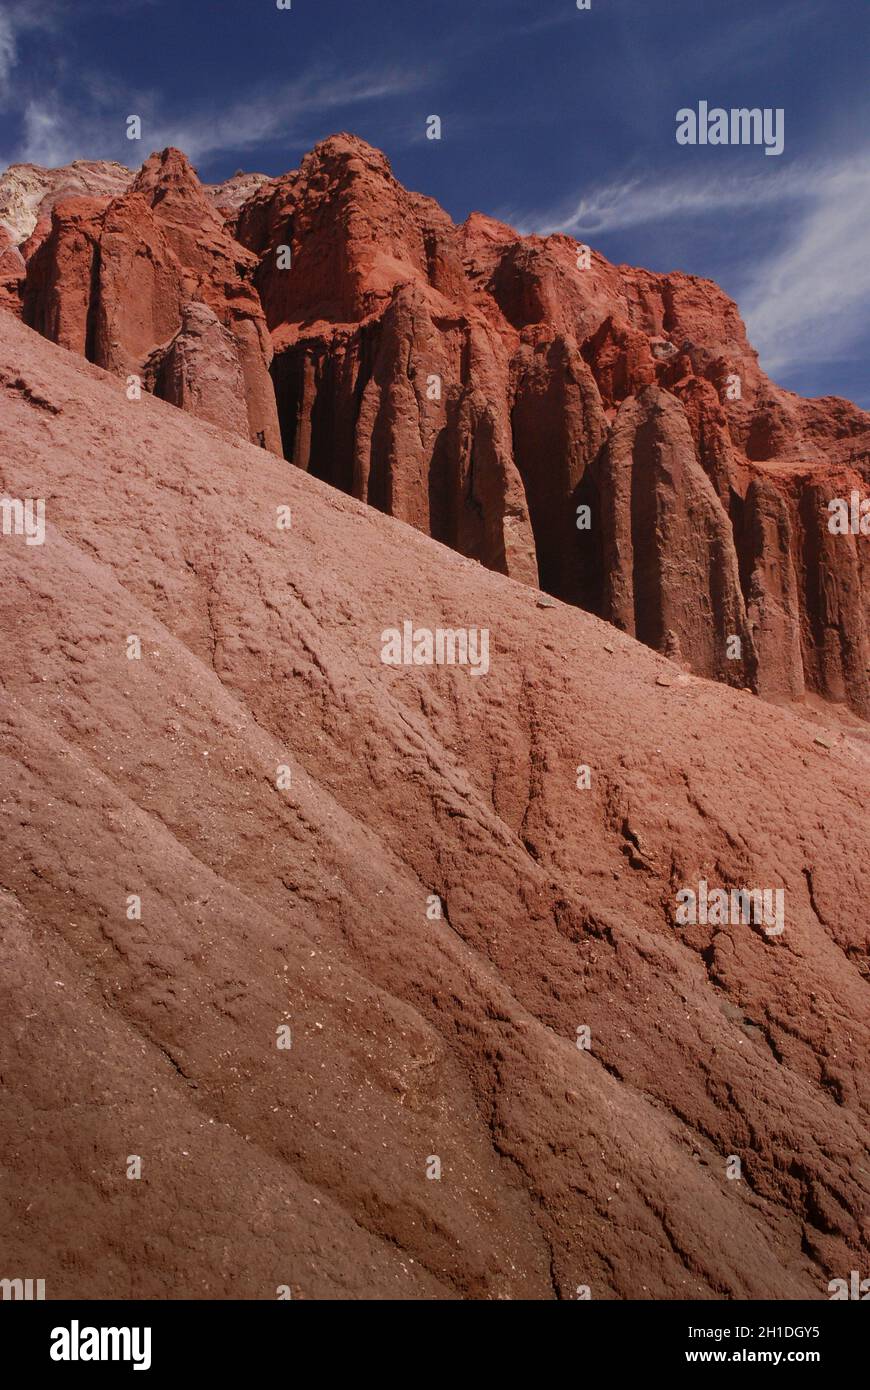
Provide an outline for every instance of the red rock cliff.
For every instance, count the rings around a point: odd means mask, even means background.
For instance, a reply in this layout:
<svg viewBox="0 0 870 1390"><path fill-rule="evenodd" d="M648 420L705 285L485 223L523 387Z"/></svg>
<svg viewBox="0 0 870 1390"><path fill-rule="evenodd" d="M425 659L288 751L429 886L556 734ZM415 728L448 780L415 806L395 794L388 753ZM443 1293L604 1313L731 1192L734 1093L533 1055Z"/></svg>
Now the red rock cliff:
<svg viewBox="0 0 870 1390"><path fill-rule="evenodd" d="M268 372L272 349L256 290L251 283L257 262L234 241L185 157L171 148L148 159L127 191L116 197L77 197L57 200L52 210L50 230L29 258L21 312L26 323L62 345L78 350L98 365L122 375L137 375L166 399L182 406L197 401L196 413L220 426L243 427L251 441L277 451L280 447L275 399ZM179 336L189 334L189 305L198 305L201 320L210 313L224 330L219 340L213 334L214 352L200 351L187 353L188 368L195 356L203 371L203 381L183 391L179 371L156 371L155 356L179 358ZM242 399L244 420L240 420L237 405Z"/></svg>
<svg viewBox="0 0 870 1390"><path fill-rule="evenodd" d="M384 154L345 134L326 140L279 180L239 176L209 194L177 150L153 155L122 196L57 200L49 232L28 259L22 310L26 323L113 371L142 373L146 387L222 427L243 432L238 393L242 381L248 435L315 475L495 569L590 610L701 673L782 701L822 695L870 718L870 563L866 536L830 534L828 501L870 492L870 417L843 399L802 400L765 378L734 303L709 280L614 266L566 236L527 237L476 213L458 227L436 203L399 185ZM6 255L1 290L14 307L19 266Z"/></svg>

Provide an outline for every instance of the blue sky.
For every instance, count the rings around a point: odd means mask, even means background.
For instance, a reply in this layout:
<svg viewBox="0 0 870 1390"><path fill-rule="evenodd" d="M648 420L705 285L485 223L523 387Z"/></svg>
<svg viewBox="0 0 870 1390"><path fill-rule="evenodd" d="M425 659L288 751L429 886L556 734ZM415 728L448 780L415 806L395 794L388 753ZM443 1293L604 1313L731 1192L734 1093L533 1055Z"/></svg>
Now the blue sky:
<svg viewBox="0 0 870 1390"><path fill-rule="evenodd" d="M766 369L782 384L809 395L843 394L870 408L870 88L867 81L870 2L857 0L592 0L591 11L578 11L575 0L294 0L288 12L264 0L0 0L0 160L58 164L77 158L114 158L136 166L152 149L175 143L189 153L203 178L215 182L242 168L282 173L319 139L338 130L351 130L386 150L401 181L438 199L458 221L477 208L529 231L566 230L618 262L710 276L738 300ZM759 147L681 147L675 142L676 111L703 100L713 105L784 108L785 152L771 158ZM125 118L133 112L144 119L141 145L125 139ZM442 141L425 140L426 117L442 117Z"/></svg>

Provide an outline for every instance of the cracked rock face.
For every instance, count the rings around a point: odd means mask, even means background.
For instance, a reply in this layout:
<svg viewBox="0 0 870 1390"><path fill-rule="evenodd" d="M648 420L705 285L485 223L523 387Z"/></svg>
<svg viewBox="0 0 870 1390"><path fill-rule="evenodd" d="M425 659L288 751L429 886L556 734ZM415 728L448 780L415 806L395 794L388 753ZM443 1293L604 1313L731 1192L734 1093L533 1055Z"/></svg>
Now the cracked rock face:
<svg viewBox="0 0 870 1390"><path fill-rule="evenodd" d="M147 160L127 191L116 197L62 198L53 207L50 228L30 256L21 306L24 321L55 341L84 354L91 362L124 376L139 376L160 393L164 383L177 404L178 376L151 370L152 354L168 352L181 331L184 306L196 300L213 313L228 335L200 336L196 353L187 352L185 401L206 418L230 421L247 439L274 451L280 447L277 410L269 372L272 350L258 296L250 283L256 262L232 238L185 157L176 150L168 150ZM202 402L215 395L215 379L242 380L242 394L221 404L213 402L203 413ZM200 384L192 381L194 366L204 374ZM215 343L216 359L209 360L208 341ZM229 369L225 360L228 344L234 362Z"/></svg>
<svg viewBox="0 0 870 1390"><path fill-rule="evenodd" d="M53 169L31 164L12 165L0 175L0 221L8 230L14 243L20 245L29 239L40 222L47 222L55 203L76 196L113 197L127 191L134 177L133 171L120 164L109 161L76 161L70 165Z"/></svg>
<svg viewBox="0 0 870 1390"><path fill-rule="evenodd" d="M616 267L564 235L525 237L478 213L458 227L436 203L399 185L384 154L351 135L322 141L295 170L277 179L239 173L221 187L204 187L178 150L155 155L119 191L70 165L84 197L68 197L69 171L29 171L29 181L51 174L52 195L27 195L26 279L5 256L0 301L42 333L112 371L144 375L148 388L206 414L320 478L503 574L543 588L618 625L697 674L750 688L772 701L828 701L847 718L870 718L869 536L831 536L826 507L833 498L870 495L870 417L843 399L802 400L765 378L734 303L715 285L698 277ZM224 335L199 336L182 373L156 373L146 364L166 357L180 330L184 304L207 305L231 338L243 385L247 424L235 403L214 400L227 373ZM21 171L0 178L0 209L22 205Z"/></svg>
<svg viewBox="0 0 870 1390"><path fill-rule="evenodd" d="M746 687L755 666L754 646L748 628L731 527L712 484L696 457L687 416L676 398L657 386L648 386L622 404L602 454L596 491L600 506L605 583L604 614L616 626L694 669ZM727 655L729 636L736 634L741 644L742 658L729 662Z"/></svg>
<svg viewBox="0 0 870 1390"><path fill-rule="evenodd" d="M231 434L244 435L247 429L244 381L233 338L209 307L195 301L183 306L181 326L167 345L154 351L146 362L144 384L154 395Z"/></svg>
<svg viewBox="0 0 870 1390"><path fill-rule="evenodd" d="M718 565L729 578L716 614L745 622L759 664L774 624L790 680L808 649L797 596L824 574L815 683L846 687L855 674L841 656L858 583L811 527L813 478L746 486L737 576L716 487L694 451L687 410L659 383L624 399L611 426L564 331L528 343L516 371L524 443L556 405L600 441L595 461L552 425L553 492L526 451L510 476L510 435L487 393L471 386L443 422L486 507L504 506L501 533L459 506L442 522L477 547L502 545L507 569L592 467L607 508L614 611L625 632L448 549L409 527L252 445L211 413L242 373L232 330L206 301L185 299L174 335L150 363L168 400L129 400L124 380L0 314L0 483L8 496L48 499L44 544L0 537L3 798L0 844L0 1242L8 1270L40 1271L48 1298L266 1298L288 1285L297 1298L569 1299L585 1284L595 1299L827 1298L829 1281L870 1262L868 951L866 829L868 741L683 671L635 637L671 645L686 662L712 660L708 634L649 539L682 545L693 586ZM487 627L490 669L478 680L458 666L385 666L380 635L409 617L431 627ZM727 888L765 884L784 892L785 930L773 938L755 923L675 925L676 888L705 881ZM417 382L394 371L412 336L458 351L418 296L387 306L371 394L413 413ZM55 233L85 259L104 221L81 206ZM60 274L46 304L71 335L82 322ZM400 503L423 509L424 433ZM803 507L809 544L792 551L793 507ZM474 373L497 370L496 344L484 337ZM142 1158L142 1181L126 1180L126 1154ZM217 360L226 371L198 396Z"/></svg>
<svg viewBox="0 0 870 1390"><path fill-rule="evenodd" d="M0 306L16 315L20 313L21 294L26 272L25 261L8 230L0 225Z"/></svg>

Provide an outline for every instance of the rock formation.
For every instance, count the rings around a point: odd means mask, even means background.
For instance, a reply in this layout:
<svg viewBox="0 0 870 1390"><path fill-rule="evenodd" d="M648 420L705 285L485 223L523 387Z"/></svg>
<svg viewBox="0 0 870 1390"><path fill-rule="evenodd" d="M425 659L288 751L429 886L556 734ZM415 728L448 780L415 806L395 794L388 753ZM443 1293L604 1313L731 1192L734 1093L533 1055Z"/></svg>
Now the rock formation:
<svg viewBox="0 0 870 1390"><path fill-rule="evenodd" d="M107 161L75 161L71 165L52 169L32 164L17 164L9 166L0 176L0 224L5 225L15 243L20 245L29 239L40 225L49 226L52 209L56 203L71 197L85 196L107 198L118 196L128 189L134 178L132 170L118 163Z"/></svg>
<svg viewBox="0 0 870 1390"><path fill-rule="evenodd" d="M273 450L314 475L400 519L484 565L594 612L700 673L784 702L824 697L850 717L870 718L870 597L866 535L831 535L826 505L834 498L870 494L870 417L843 399L801 400L764 377L733 302L709 280L615 266L567 236L527 237L476 213L458 227L436 203L399 185L384 155L351 135L318 144L296 170L276 179L241 175L207 191L177 150L153 156L117 197L53 198L51 229L29 249L21 313L41 333L121 375L139 373L156 393ZM236 380L227 333L243 380L248 429L220 383ZM0 282L1 301L15 309L17 262Z"/></svg>
<svg viewBox="0 0 870 1390"><path fill-rule="evenodd" d="M26 264L20 251L14 242L10 233L4 226L0 225L0 307L18 315L20 311L21 298L26 272Z"/></svg>
<svg viewBox="0 0 870 1390"><path fill-rule="evenodd" d="M29 256L21 310L24 321L59 344L124 377L136 376L175 403L183 402L203 417L244 431L245 437L273 451L280 447L277 411L268 368L273 354L258 297L251 284L256 262L232 238L185 157L170 149L147 160L128 188L116 197L58 197L52 207L50 228ZM219 380L242 391L222 403L214 399ZM203 335L202 328L211 315L225 331ZM172 369L157 370L158 359L175 363ZM204 374L201 383L191 379L194 368ZM189 337L196 318L196 348ZM216 358L210 361L209 346L214 345ZM180 396L182 375L187 383Z"/></svg>
<svg viewBox="0 0 870 1390"><path fill-rule="evenodd" d="M28 242L40 226L48 230L52 208L58 202L73 196L115 197L129 190L136 173L122 164L110 161L75 161L67 166L48 168L32 164L13 164L0 175L0 225L4 226L16 246ZM239 171L220 185L203 184L203 190L223 216L232 219L243 204L268 180L266 175Z"/></svg>
<svg viewBox="0 0 870 1390"><path fill-rule="evenodd" d="M234 340L231 334L205 304L194 301L183 306L181 326L169 343L153 352L145 364L145 386L155 395L228 432L244 436L248 427L245 385Z"/></svg>
<svg viewBox="0 0 870 1390"><path fill-rule="evenodd" d="M318 1298L571 1300L585 1284L594 1299L828 1299L828 1283L870 1262L868 861L865 854L868 739L700 678L591 615L472 562L211 423L237 353L230 327L196 300L152 368L189 413L128 395L124 382L0 314L0 485L11 498L46 498L44 544L0 536L2 831L0 838L0 1239L5 1273L40 1273L49 1298ZM613 573L608 600L625 628L711 663L746 586L746 622L780 638L779 669L796 682L798 652L818 652L809 679L844 693L855 674L842 652L856 618L858 547L842 562L815 523L824 469L748 485L735 516L737 576L725 508L691 445L690 413L659 383L623 399L597 467ZM418 410L416 379L390 369L409 347L468 378L445 419L445 462L486 471L489 507L507 485L511 432L481 383L503 359L481 316L452 327L416 287L389 297L370 348L326 324L337 398L354 361L367 363L366 437L388 453L400 413ZM524 442L542 425L560 495L593 466L553 405L601 439L606 429L585 365L560 330L528 340L516 378ZM457 665L385 666L381 633L407 620L433 628L487 628L491 666L479 680ZM784 892L783 934L744 922L677 925L675 893L700 882ZM88 257L90 235L111 225L82 208L64 215L64 245ZM526 491L541 518L552 504L544 475L515 471L505 509ZM144 188L120 209L169 242L174 228L147 220ZM811 635L790 624L806 592L819 623ZM227 370L203 396L197 354ZM67 256L57 276L61 324L65 313ZM510 545L480 524L473 544ZM128 1154L141 1158L141 1181L128 1181Z"/></svg>

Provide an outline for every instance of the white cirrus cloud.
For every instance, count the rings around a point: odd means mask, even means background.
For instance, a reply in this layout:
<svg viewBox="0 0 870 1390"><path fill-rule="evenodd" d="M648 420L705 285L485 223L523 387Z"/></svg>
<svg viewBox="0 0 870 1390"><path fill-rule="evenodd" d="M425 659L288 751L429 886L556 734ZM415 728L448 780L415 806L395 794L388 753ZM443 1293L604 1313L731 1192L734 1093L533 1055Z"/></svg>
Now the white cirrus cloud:
<svg viewBox="0 0 870 1390"><path fill-rule="evenodd" d="M717 213L723 210L758 207L806 197L807 174L785 170L755 174L717 177L707 174L693 177L686 174L657 177L647 175L627 176L600 186L559 210L520 219L522 230L546 235L559 231L571 235L592 235L689 217Z"/></svg>
<svg viewBox="0 0 870 1390"><path fill-rule="evenodd" d="M52 167L83 158L112 158L136 164L150 151L174 144L195 162L229 151L242 153L279 139L291 150L313 144L318 137L317 125L336 111L353 109L420 90L429 74L419 71L386 69L339 77L325 69L317 69L277 88L266 88L218 109L202 107L175 117L162 112L163 100L156 92L127 92L122 99L112 86L82 79L81 92L88 97L88 106L72 110L55 97L28 100L22 107L22 139L9 162L31 162ZM142 142L133 144L126 139L126 119L134 113L142 118Z"/></svg>
<svg viewBox="0 0 870 1390"><path fill-rule="evenodd" d="M768 371L775 372L824 357L831 361L846 353L866 335L870 318L870 257L866 254L870 221L870 154L828 169L812 181L807 207L791 221L781 244L750 274L742 302L749 333Z"/></svg>
<svg viewBox="0 0 870 1390"><path fill-rule="evenodd" d="M558 232L585 238L612 232L736 215L744 229L751 227L754 214L783 210L770 252L758 254L758 237L745 237L753 256L738 275L743 285L737 296L752 341L767 372L776 373L807 363L836 359L866 337L870 320L870 258L867 254L867 228L870 224L870 150L857 151L833 163L818 161L758 174L627 176L596 187L560 209L531 216L505 217L524 232L545 235Z"/></svg>
<svg viewBox="0 0 870 1390"><path fill-rule="evenodd" d="M11 79L17 60L17 47L16 28L10 13L0 13L0 105L5 106L8 102L11 92Z"/></svg>

